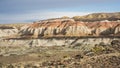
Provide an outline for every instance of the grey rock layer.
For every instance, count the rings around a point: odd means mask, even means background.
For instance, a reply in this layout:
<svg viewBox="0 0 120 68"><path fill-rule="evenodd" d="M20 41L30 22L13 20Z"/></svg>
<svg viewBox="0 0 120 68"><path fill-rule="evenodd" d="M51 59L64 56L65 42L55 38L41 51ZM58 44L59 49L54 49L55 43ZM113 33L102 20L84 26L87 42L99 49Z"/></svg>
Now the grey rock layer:
<svg viewBox="0 0 120 68"><path fill-rule="evenodd" d="M92 45L90 46L94 45L93 46L102 42L105 44L109 44L112 42L110 41L116 40L120 40L120 38L88 38L74 39L57 39L53 38L51 39L29 39L23 40L25 39L18 40L14 39L6 40L2 40L1 38L0 43L0 45L3 46L60 46L64 45L68 46L83 45Z"/></svg>

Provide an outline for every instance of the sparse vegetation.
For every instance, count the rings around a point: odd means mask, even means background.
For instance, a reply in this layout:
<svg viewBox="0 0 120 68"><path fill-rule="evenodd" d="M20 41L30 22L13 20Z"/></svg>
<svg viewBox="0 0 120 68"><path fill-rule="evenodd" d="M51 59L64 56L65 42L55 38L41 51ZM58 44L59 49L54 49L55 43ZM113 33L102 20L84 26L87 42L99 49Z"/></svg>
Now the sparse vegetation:
<svg viewBox="0 0 120 68"><path fill-rule="evenodd" d="M115 48L110 45L105 45L104 43L104 46L102 41L99 45L95 45L91 50L92 51L86 51L84 50L82 51L78 48L81 47L81 44L77 44L77 49L73 47L56 46L48 47L39 47L41 46L37 47L0 47L1 52L0 53L0 54L4 56L0 56L0 67L5 67L5 66L9 68L13 68L18 67L23 68L21 67L27 68L31 68L29 67L36 68L53 67L61 67L65 68L68 67L68 68L72 67L79 68L77 67L85 68L89 66L90 67L94 67L105 68L110 67L110 66L115 68L119 67L120 57L119 59L120 55L119 51L116 52L116 46ZM112 51L109 51L109 53L105 53L108 52L108 49ZM8 55L6 57L6 54L10 54ZM100 66L103 65L103 67ZM5 50L8 49L7 51ZM23 62L25 63L20 63ZM107 64L109 63L110 65ZM90 46L89 44L88 46ZM14 55L13 53L14 51ZM111 49L112 48L114 49ZM115 64L117 65L114 65Z"/></svg>

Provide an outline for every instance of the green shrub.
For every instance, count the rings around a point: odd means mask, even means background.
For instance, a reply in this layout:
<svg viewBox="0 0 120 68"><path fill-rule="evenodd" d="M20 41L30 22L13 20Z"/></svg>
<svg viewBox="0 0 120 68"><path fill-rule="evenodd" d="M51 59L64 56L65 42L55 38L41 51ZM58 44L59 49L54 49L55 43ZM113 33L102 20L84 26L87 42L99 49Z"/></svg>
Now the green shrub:
<svg viewBox="0 0 120 68"><path fill-rule="evenodd" d="M105 48L101 46L97 45L96 46L92 48L92 52L96 53L97 54L98 54L104 50L105 50Z"/></svg>

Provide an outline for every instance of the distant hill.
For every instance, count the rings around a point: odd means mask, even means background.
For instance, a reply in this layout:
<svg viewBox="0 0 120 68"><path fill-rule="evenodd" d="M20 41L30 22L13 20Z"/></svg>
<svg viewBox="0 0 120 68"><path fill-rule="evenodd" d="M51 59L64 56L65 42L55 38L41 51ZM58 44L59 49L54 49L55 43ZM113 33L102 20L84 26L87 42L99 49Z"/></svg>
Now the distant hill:
<svg viewBox="0 0 120 68"><path fill-rule="evenodd" d="M115 12L117 13L96 13L90 14L83 16L74 16L73 19L77 21L89 21L87 22L94 21L99 21L106 20L113 21L120 20L120 12Z"/></svg>
<svg viewBox="0 0 120 68"><path fill-rule="evenodd" d="M104 36L120 36L120 13L118 12L116 13L95 13L83 16L76 16L72 18L74 19L65 16L60 18L53 18L45 20L36 21L32 23L20 24L10 24L0 25L1 33L2 34L1 37L5 35L6 34L7 36L9 32L10 34L10 30L11 32L12 36L13 35L12 33L14 33L14 29L16 29L16 33L22 37L33 37L37 38L42 37L75 37L73 36L79 37L83 36L86 37L97 36L95 37ZM2 33L5 32L5 34ZM8 28L9 30L7 30ZM107 21L108 20L110 21Z"/></svg>

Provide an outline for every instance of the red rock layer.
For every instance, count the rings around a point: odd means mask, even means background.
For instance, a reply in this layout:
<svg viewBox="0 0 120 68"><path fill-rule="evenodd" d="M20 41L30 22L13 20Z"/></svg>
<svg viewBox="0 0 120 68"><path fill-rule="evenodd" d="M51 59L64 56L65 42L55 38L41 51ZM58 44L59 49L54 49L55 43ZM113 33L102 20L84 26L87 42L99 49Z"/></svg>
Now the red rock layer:
<svg viewBox="0 0 120 68"><path fill-rule="evenodd" d="M72 19L57 19L53 20L49 20L38 22L33 23L28 25L23 26L20 31L19 33L21 33L23 35L33 35L37 37L39 36L43 37L41 36L49 36L47 37L52 36L92 36L107 35L114 35L120 33L120 22L85 22L75 21Z"/></svg>

